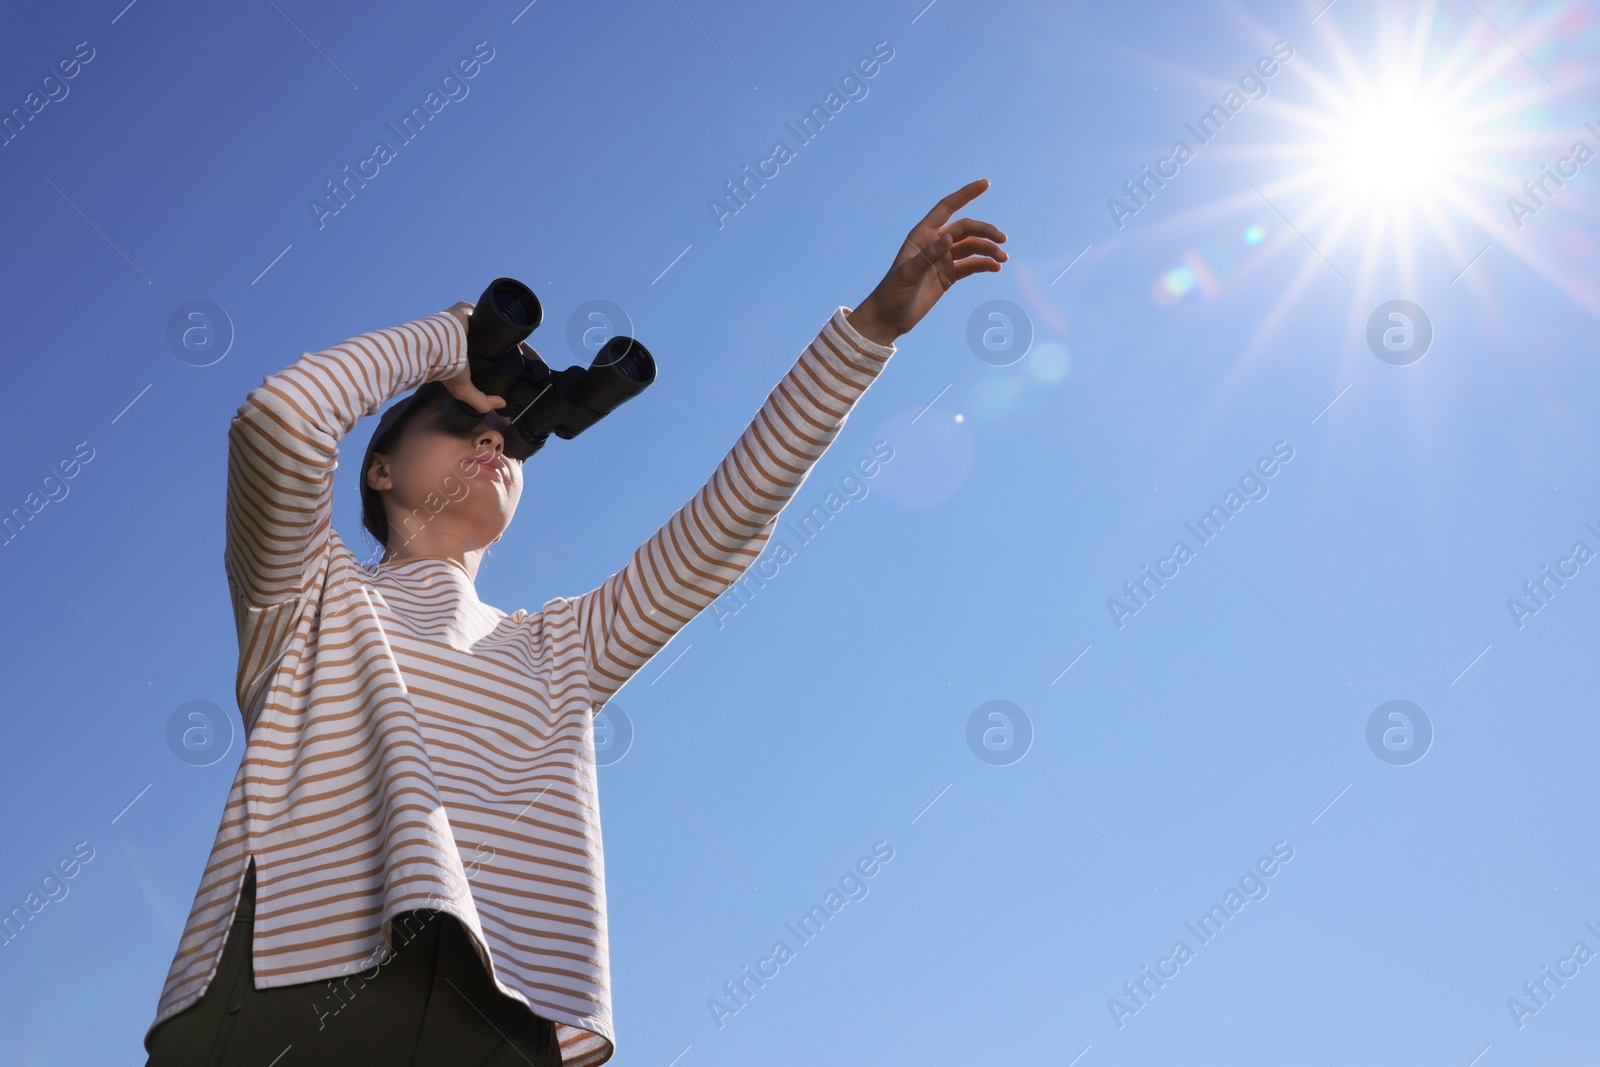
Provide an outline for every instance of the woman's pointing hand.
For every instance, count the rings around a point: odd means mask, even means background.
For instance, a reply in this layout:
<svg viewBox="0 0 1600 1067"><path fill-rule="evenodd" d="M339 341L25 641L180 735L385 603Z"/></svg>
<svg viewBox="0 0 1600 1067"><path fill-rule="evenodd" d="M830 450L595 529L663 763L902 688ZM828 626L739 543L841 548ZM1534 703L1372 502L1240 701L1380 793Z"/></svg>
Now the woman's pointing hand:
<svg viewBox="0 0 1600 1067"><path fill-rule="evenodd" d="M1008 256L998 245L1006 241L1006 235L991 223L966 217L945 225L955 212L988 189L989 179L979 179L942 198L911 231L883 280L847 317L852 327L870 340L887 345L912 329L956 281L979 271L998 271Z"/></svg>

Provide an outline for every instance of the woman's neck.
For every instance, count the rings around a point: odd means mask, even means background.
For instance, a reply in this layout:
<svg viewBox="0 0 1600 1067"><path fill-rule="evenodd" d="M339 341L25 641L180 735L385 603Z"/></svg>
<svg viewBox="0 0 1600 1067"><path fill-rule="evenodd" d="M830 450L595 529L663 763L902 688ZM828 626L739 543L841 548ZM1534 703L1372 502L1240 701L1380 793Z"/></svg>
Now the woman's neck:
<svg viewBox="0 0 1600 1067"><path fill-rule="evenodd" d="M417 559L443 559L452 561L461 566L471 581L475 582L481 562L488 549L462 550L458 552L431 553L424 549L402 547L398 550L388 549L378 566L391 565Z"/></svg>

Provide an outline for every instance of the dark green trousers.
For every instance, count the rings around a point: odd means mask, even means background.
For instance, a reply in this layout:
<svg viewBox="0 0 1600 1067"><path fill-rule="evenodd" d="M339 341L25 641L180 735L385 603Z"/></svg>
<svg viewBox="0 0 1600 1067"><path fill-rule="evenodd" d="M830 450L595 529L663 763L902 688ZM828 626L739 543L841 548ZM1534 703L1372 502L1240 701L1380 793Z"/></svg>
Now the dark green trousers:
<svg viewBox="0 0 1600 1067"><path fill-rule="evenodd" d="M410 911L394 921L394 954L379 967L341 978L259 990L254 989L251 950L256 882L252 865L217 973L201 1000L159 1025L147 1040L148 1067L325 1067L357 1064L384 1067L561 1067L561 1057L554 1025L498 991L474 951L469 936L454 917L433 910Z"/></svg>

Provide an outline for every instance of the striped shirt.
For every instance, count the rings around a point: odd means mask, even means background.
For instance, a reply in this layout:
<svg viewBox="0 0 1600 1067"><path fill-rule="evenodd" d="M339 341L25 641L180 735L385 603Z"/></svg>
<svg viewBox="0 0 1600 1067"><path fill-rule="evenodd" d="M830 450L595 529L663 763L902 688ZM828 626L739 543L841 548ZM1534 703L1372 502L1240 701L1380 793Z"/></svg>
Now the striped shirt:
<svg viewBox="0 0 1600 1067"><path fill-rule="evenodd" d="M236 693L248 740L150 1029L199 999L213 980L251 859L258 874L253 953L257 989L373 973L395 946L388 920L411 908L439 908L463 923L499 990L557 1024L564 1065L598 1066L615 1053L593 716L623 684L756 561L774 531L777 517L841 429L849 412L896 349L861 337L839 307L767 398L705 485L596 589L509 614L480 601L465 569L454 560L421 557L368 566L360 561L330 524L338 443L357 423L403 392L467 368L465 331L448 312L365 334L299 360L253 389L230 423L224 559L240 648Z"/></svg>

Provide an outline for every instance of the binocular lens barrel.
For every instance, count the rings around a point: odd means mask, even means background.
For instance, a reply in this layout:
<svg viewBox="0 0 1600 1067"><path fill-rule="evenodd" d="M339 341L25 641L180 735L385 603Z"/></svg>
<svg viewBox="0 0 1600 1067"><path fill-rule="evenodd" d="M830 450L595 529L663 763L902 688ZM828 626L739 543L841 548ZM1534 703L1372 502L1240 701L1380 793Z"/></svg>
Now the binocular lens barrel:
<svg viewBox="0 0 1600 1067"><path fill-rule="evenodd" d="M469 318L467 331L469 355L481 360L494 361L508 351L517 347L542 322L542 307L537 297L527 286L512 278L499 278L489 285Z"/></svg>
<svg viewBox="0 0 1600 1067"><path fill-rule="evenodd" d="M542 318L542 309L535 295L524 286L510 279L502 279L491 286L491 300L496 309L507 322L517 326L536 327Z"/></svg>
<svg viewBox="0 0 1600 1067"><path fill-rule="evenodd" d="M656 374L655 362L646 348L637 340L619 335L608 340L596 354L591 363L591 372L596 373L608 369L629 380L639 382L646 386L652 383Z"/></svg>
<svg viewBox="0 0 1600 1067"><path fill-rule="evenodd" d="M474 384L486 394L505 397L508 411L517 412L505 441L506 455L523 460L540 449L550 434L570 440L651 384L656 376L656 361L638 340L618 335L604 343L589 367L575 366L553 373L537 353L521 345L542 320L542 306L530 288L513 278L498 278L488 286L469 317L467 328L468 362ZM453 397L440 412L450 432L467 435L487 416Z"/></svg>
<svg viewBox="0 0 1600 1067"><path fill-rule="evenodd" d="M640 393L655 380L656 368L652 355L639 341L618 335L610 339L599 351L581 380L576 400L601 417Z"/></svg>

